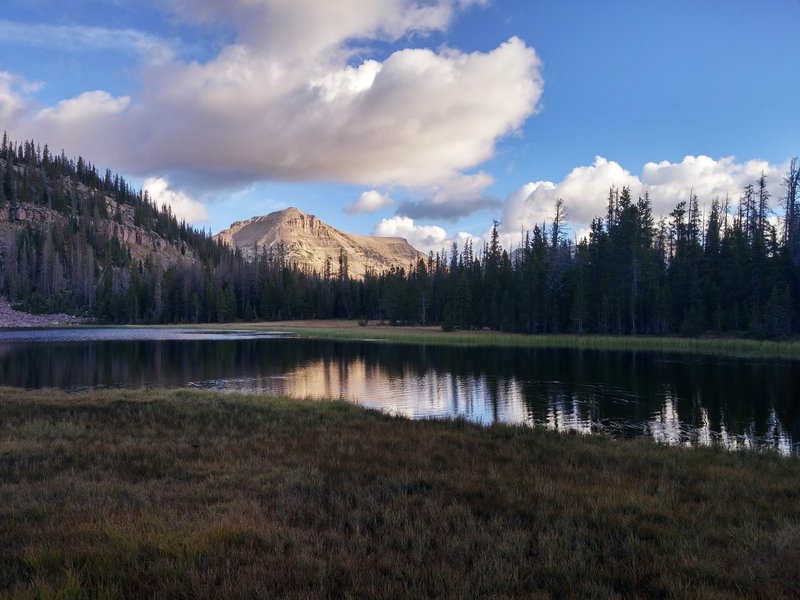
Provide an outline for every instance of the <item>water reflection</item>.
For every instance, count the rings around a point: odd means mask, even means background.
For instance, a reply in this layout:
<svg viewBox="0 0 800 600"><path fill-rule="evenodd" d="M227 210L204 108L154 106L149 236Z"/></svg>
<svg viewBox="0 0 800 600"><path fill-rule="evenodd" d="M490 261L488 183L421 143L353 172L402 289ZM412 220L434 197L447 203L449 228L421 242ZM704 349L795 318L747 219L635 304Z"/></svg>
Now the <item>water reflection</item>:
<svg viewBox="0 0 800 600"><path fill-rule="evenodd" d="M569 399L558 394L554 395L546 399L548 406L546 419L543 424L549 429L562 432L575 432L587 434L598 430L600 424L594 421L587 415L582 414L582 404L577 394L573 394Z"/></svg>
<svg viewBox="0 0 800 600"><path fill-rule="evenodd" d="M678 445L684 443L689 443L687 433L684 429L684 424L679 417L677 405L677 399L669 395L665 395L664 402L659 411L649 423L650 434L656 441L670 445Z"/></svg>
<svg viewBox="0 0 800 600"><path fill-rule="evenodd" d="M793 361L755 361L649 353L522 349L466 349L359 342L344 343L249 335L231 335L143 330L84 330L80 333L38 332L36 341L25 341L25 335L0 331L0 384L33 388L52 387L75 390L97 387L193 386L202 388L286 394L295 397L342 398L412 418L455 416L487 424L498 421L520 423L563 431L587 433L603 431L622 436L646 435L666 445L722 445L729 448L772 448L783 454L797 453L800 436L800 363Z"/></svg>
<svg viewBox="0 0 800 600"><path fill-rule="evenodd" d="M389 374L359 357L349 362L336 364L322 359L305 363L300 368L275 375L240 378L219 378L189 382L190 386L218 390L281 394L301 398L340 398L409 418L461 417L485 424L500 422L533 424L525 410L525 403L518 384L513 379L499 382L484 375L469 377L431 370L420 374L409 368L402 372Z"/></svg>

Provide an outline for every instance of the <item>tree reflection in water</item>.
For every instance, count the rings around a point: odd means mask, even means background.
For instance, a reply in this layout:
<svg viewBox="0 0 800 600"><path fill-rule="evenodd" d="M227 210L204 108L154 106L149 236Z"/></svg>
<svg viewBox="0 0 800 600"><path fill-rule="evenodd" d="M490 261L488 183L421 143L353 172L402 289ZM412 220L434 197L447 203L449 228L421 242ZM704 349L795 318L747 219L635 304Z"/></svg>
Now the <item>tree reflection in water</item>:
<svg viewBox="0 0 800 600"><path fill-rule="evenodd" d="M119 387L192 386L222 390L285 394L298 397L342 398L412 418L459 417L482 423L512 422L582 433L604 431L623 436L647 435L662 443L694 445L720 444L728 448L770 447L784 454L797 453L800 440L800 362L785 360L752 360L657 353L532 349L474 349L365 342L341 342L196 333L171 336L169 330L160 330L149 339L126 339L129 334L116 335L101 329L94 334L84 332L79 339L68 332L40 332L39 341L31 342L0 332L0 384L30 388L55 387L74 391L105 386Z"/></svg>

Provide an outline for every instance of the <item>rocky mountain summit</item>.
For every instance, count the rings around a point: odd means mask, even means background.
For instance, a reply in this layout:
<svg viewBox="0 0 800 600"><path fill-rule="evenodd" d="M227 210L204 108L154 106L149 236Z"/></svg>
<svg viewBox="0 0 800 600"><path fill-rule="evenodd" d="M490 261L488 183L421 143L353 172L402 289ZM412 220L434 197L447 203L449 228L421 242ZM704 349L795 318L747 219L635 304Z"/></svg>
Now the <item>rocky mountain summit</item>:
<svg viewBox="0 0 800 600"><path fill-rule="evenodd" d="M379 237L347 233L330 226L319 219L296 208L289 208L263 216L257 216L245 221L236 222L215 237L230 246L240 250L246 258L253 259L259 252L274 251L282 247L288 262L301 268L322 273L329 272L333 275L338 275L343 268L351 278L362 278L368 272L382 272L394 266L407 268L425 255L414 248L402 237Z"/></svg>

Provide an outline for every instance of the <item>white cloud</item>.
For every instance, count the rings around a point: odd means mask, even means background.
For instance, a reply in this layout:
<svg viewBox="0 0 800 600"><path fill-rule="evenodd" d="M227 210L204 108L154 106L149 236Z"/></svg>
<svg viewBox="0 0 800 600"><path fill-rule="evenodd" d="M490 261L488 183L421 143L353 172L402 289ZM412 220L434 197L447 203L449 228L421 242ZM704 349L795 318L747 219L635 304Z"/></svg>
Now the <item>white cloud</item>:
<svg viewBox="0 0 800 600"><path fill-rule="evenodd" d="M202 203L192 198L184 192L169 189L169 182L163 178L148 178L144 183L143 188L157 207L168 205L178 220L184 220L188 223L193 224L207 221L209 217L205 207Z"/></svg>
<svg viewBox="0 0 800 600"><path fill-rule="evenodd" d="M73 25L58 25L35 23L22 23L0 19L0 37L5 43L23 46L45 48L54 48L61 52L112 51L129 52L147 56L151 59L167 60L173 56L172 45L177 42L169 43L133 29L119 29Z"/></svg>
<svg viewBox="0 0 800 600"><path fill-rule="evenodd" d="M369 45L376 40L416 42L429 32L447 28L457 11L478 2L467 0L341 0L333 3L314 0L230 0L212 3L198 0L172 0L180 18L197 20L205 27L233 27L237 38L208 62L187 62L173 58L142 63L140 70L141 86L134 95L118 97L97 90L45 108L27 119L15 103L15 132L133 173L169 173L186 181L201 174L225 185L267 180L301 181L324 180L375 186L408 186L419 188L454 179L492 156L497 140L520 127L535 110L543 88L540 62L534 50L515 37L489 52L464 53L454 49L407 48L393 53L381 61L369 57Z"/></svg>
<svg viewBox="0 0 800 600"><path fill-rule="evenodd" d="M640 187L638 179L616 162L598 156L592 165L574 168L561 182L541 181L526 184L507 198L502 230L514 234L522 230L528 230L551 219L555 200L562 197L565 201L571 223L589 223L593 217L605 214L609 188L613 185L618 187L629 186L636 188Z"/></svg>
<svg viewBox="0 0 800 600"><path fill-rule="evenodd" d="M755 182L763 171L768 177L768 188L772 195L772 206L777 208L781 192L780 185L785 165L772 165L765 161L755 160L737 163L733 157L725 157L718 160L702 155L685 157L681 162L673 163L666 161L645 164L640 175L635 175L616 162L598 156L592 165L574 168L561 182L541 181L528 183L506 198L503 231L507 234L516 233L550 221L553 215L553 206L556 198L563 198L566 204L569 224L580 236L594 217L606 215L609 188L629 186L634 199L648 191L655 216L667 215L679 201L687 200L693 190L701 204L708 204L716 198L724 200L727 194L732 202L736 202L746 184Z"/></svg>
<svg viewBox="0 0 800 600"><path fill-rule="evenodd" d="M490 240L491 234L491 227L481 237L468 232L461 231L448 239L445 248L450 254L453 243L455 243L457 251L462 252L468 242L472 245L473 252L478 256L483 250L484 244ZM503 248L513 248L510 242L509 245L504 245Z"/></svg>
<svg viewBox="0 0 800 600"><path fill-rule="evenodd" d="M373 213L385 207L393 205L394 201L388 196L382 194L374 190L363 192L356 202L345 207L345 212L351 215L365 213Z"/></svg>
<svg viewBox="0 0 800 600"><path fill-rule="evenodd" d="M60 125L67 127L73 127L79 124L83 126L90 120L112 116L118 116L128 108L131 99L127 96L115 97L106 92L97 90L84 93L74 98L61 101L53 107L43 109L36 114L33 120L44 122L47 126Z"/></svg>
<svg viewBox="0 0 800 600"><path fill-rule="evenodd" d="M446 230L436 225L417 225L412 218L397 216L383 219L374 227L373 235L384 237L403 237L415 248L426 253L430 251L438 252L449 247L450 243Z"/></svg>
<svg viewBox="0 0 800 600"><path fill-rule="evenodd" d="M29 110L25 124L9 127L15 136L19 136L21 131L29 137L48 144L52 147L65 149L72 155L80 154L92 161L100 161L109 166L117 166L123 163L127 154L134 152L145 153L143 149L135 143L135 134L127 129L125 122L131 102L129 96L115 97L104 91L96 90L83 93L78 96L34 112Z"/></svg>
<svg viewBox="0 0 800 600"><path fill-rule="evenodd" d="M310 87L314 90L318 90L323 100L329 103L351 100L370 89L382 68L382 64L374 60L367 60L357 67L346 67L342 70L326 74L318 79L310 82Z"/></svg>
<svg viewBox="0 0 800 600"><path fill-rule="evenodd" d="M664 161L657 163L650 162L644 165L640 178L643 189L648 190L659 212L669 212L680 200L687 200L691 189L702 200L712 201L716 196L722 199L728 194L732 201L737 201L744 186L757 180L762 172L766 174L775 199L780 193L779 189L784 169L779 165L772 165L762 160L752 160L741 163L736 163L734 157L724 157L718 160L702 156L687 156L679 163L671 163Z"/></svg>
<svg viewBox="0 0 800 600"><path fill-rule="evenodd" d="M0 120L8 123L18 120L27 108L28 103L26 95L36 91L42 84L28 82L24 78L5 71L0 71Z"/></svg>
<svg viewBox="0 0 800 600"><path fill-rule="evenodd" d="M403 237L415 248L425 253L433 252L437 253L444 250L448 255L452 245L455 241L458 250L462 250L467 241L471 241L477 253L482 247L483 239L468 232L460 231L453 235L449 235L445 229L437 225L418 225L412 218L401 216L382 219L373 229L373 235L384 237Z"/></svg>

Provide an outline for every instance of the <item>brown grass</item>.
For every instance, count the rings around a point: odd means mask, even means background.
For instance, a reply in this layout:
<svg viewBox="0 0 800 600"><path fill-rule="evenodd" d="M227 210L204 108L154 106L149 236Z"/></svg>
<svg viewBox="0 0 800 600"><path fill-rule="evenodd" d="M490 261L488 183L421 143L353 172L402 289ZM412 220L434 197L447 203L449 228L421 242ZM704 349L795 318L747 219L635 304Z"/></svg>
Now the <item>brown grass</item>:
<svg viewBox="0 0 800 600"><path fill-rule="evenodd" d="M187 391L106 391L83 395L0 389L0 598L226 597L325 598L687 597L797 597L800 589L800 461L766 454L658 447L651 442L565 435L510 426L482 428L462 422L415 422L389 417L340 402L311 402Z"/></svg>

